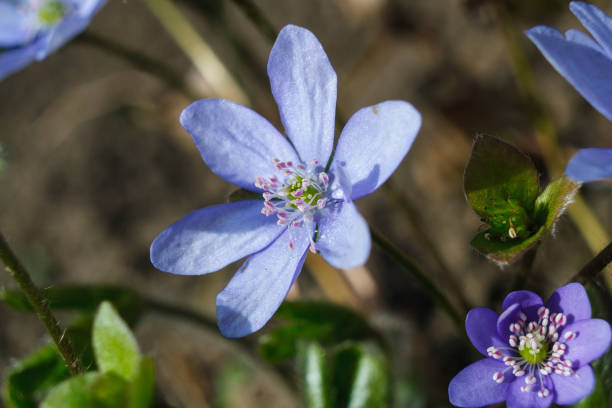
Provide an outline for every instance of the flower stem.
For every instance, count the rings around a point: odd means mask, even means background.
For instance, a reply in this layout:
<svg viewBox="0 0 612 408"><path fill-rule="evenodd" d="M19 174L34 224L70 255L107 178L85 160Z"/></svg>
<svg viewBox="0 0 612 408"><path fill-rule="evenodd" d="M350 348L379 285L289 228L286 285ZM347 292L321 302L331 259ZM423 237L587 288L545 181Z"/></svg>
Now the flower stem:
<svg viewBox="0 0 612 408"><path fill-rule="evenodd" d="M501 31L506 44L511 61L517 85L529 109L536 137L549 172L553 176L560 176L567 161L559 148L556 128L547 111L545 104L541 101L532 69L523 46L524 39L519 37L519 32L504 6L501 2L497 4L497 13ZM568 209L568 213L579 230L583 238L593 254L597 254L611 239L591 209L578 192L574 198L573 203ZM609 291L612 292L612 264L605 267L604 276Z"/></svg>
<svg viewBox="0 0 612 408"><path fill-rule="evenodd" d="M65 334L65 330L60 325L58 321L52 313L48 305L48 300L40 289L35 285L27 271L10 248L4 237L0 234L0 258L4 264L6 269L12 276L18 284L47 330L58 349L72 375L77 375L85 372L72 346L69 339Z"/></svg>
<svg viewBox="0 0 612 408"><path fill-rule="evenodd" d="M601 251L584 266L575 276L571 278L570 282L577 282L585 284L592 280L596 278L600 271L601 271L608 265L612 264L612 241Z"/></svg>
<svg viewBox="0 0 612 408"><path fill-rule="evenodd" d="M191 100L198 99L197 93L192 90L183 79L183 77L163 62L152 58L136 50L127 47L110 39L98 35L87 30L76 39L84 44L96 47L115 56L120 58L140 70L155 76L186 97Z"/></svg>
<svg viewBox="0 0 612 408"><path fill-rule="evenodd" d="M450 318L460 332L464 331L462 318L448 299L433 282L400 250L386 238L371 227L370 227L372 238L375 243L385 252L396 261L413 276Z"/></svg>

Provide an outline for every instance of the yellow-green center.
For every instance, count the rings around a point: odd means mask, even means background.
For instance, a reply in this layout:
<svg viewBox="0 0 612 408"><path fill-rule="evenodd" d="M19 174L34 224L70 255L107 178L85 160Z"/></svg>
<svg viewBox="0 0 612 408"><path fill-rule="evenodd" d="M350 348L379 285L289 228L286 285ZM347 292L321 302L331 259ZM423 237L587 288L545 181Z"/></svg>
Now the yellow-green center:
<svg viewBox="0 0 612 408"><path fill-rule="evenodd" d="M38 13L38 16L41 22L46 25L51 26L55 25L60 22L63 17L64 17L65 9L61 2L57 0L48 0L43 4Z"/></svg>
<svg viewBox="0 0 612 408"><path fill-rule="evenodd" d="M314 187L312 183L306 187L302 187L304 179L300 175L295 175L294 181L290 184L286 186L286 190L288 197L290 201L298 200L302 200L307 203L311 206L315 206L321 197L319 191ZM294 195L301 189L303 193L299 196ZM296 205L290 204L295 209L297 209Z"/></svg>
<svg viewBox="0 0 612 408"><path fill-rule="evenodd" d="M526 344L523 350L519 350L519 354L530 364L538 364L543 361L547 358L548 348L548 342L544 341L538 344L540 351L534 352L530 345Z"/></svg>

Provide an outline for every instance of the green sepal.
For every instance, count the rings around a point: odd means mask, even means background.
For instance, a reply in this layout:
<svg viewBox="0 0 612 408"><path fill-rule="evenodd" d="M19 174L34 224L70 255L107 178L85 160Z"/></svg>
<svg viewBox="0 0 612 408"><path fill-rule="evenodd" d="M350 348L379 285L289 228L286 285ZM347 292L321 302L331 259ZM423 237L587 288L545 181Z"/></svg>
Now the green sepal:
<svg viewBox="0 0 612 408"><path fill-rule="evenodd" d="M139 372L141 359L139 348L135 338L127 325L121 318L110 303L105 301L101 303L94 320L92 332L92 343L95 357L99 370L103 373L113 373L128 381L133 380Z"/></svg>
<svg viewBox="0 0 612 408"><path fill-rule="evenodd" d="M87 312L91 313L95 312L101 302L106 300L112 302L125 320L132 324L136 322L144 310L144 303L140 295L131 289L118 286L108 285L65 285L44 289L44 293L49 302L49 307L53 310L65 310ZM4 301L8 306L20 311L34 312L32 308L24 294L19 290L9 290L2 288L0 291L0 300Z"/></svg>
<svg viewBox="0 0 612 408"><path fill-rule="evenodd" d="M535 201L533 219L538 229L526 238L522 239L507 239L503 240L497 239L490 233L490 229L477 234L471 242L472 246L481 253L501 265L510 264L532 247L543 237L545 233L553 228L555 223L562 214L569 203L577 191L580 185L563 177L548 185L546 189L539 195Z"/></svg>
<svg viewBox="0 0 612 408"><path fill-rule="evenodd" d="M275 317L284 320L285 324L260 338L259 349L263 357L269 361L276 362L291 358L296 355L298 342L308 340L318 342L324 346L330 346L348 340L360 340L373 339L383 344L381 337L367 322L363 317L351 310L341 306L328 303L312 301L285 301L277 311Z"/></svg>
<svg viewBox="0 0 612 408"><path fill-rule="evenodd" d="M227 200L229 203L235 202L253 200L263 200L263 195L260 193L254 192L244 189L239 189L232 192L229 196Z"/></svg>
<svg viewBox="0 0 612 408"><path fill-rule="evenodd" d="M40 406L40 408L109 408L126 407L128 383L121 377L112 373L105 373L92 372L73 377L59 384L49 393Z"/></svg>
<svg viewBox="0 0 612 408"><path fill-rule="evenodd" d="M525 212L531 213L537 196L539 192L539 179L537 170L529 157L513 146L496 138L482 134L475 137L471 156L466 167L464 177L464 187L466 196L470 204L476 213L483 218L489 218L498 212L496 205L503 210L518 206L523 208Z"/></svg>
<svg viewBox="0 0 612 408"><path fill-rule="evenodd" d="M328 386L328 377L327 357L324 349L318 342L307 341L298 343L297 352L297 362L301 380L304 397L304 406L307 408L326 408L330 407L330 396Z"/></svg>

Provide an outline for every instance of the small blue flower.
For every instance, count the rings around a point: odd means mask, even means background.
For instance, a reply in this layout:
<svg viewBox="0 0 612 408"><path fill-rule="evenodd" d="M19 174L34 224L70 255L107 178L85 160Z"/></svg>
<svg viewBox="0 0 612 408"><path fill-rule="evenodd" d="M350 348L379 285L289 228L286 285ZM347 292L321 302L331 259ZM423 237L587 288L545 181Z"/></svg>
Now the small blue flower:
<svg viewBox="0 0 612 408"><path fill-rule="evenodd" d="M571 83L578 92L608 119L612 121L612 19L596 7L582 2L570 2L570 8L595 39L578 30L568 30L564 35L555 29L545 26L538 26L526 31L527 35L562 76ZM566 177L577 182L588 182L612 177L612 149L601 149L591 148L581 150L571 159L565 170Z"/></svg>
<svg viewBox="0 0 612 408"><path fill-rule="evenodd" d="M388 101L359 110L350 119L341 133L331 164L326 168L332 152L337 85L336 75L320 43L309 30L289 25L281 31L272 49L268 63L268 74L288 140L265 119L249 109L226 100L210 99L194 102L181 113L180 122L191 136L208 166L219 176L241 188L262 194L263 199L230 203L204 208L193 212L170 226L156 238L151 247L151 261L159 270L182 275L198 275L216 271L246 256L250 255L226 287L217 297L217 317L222 334L228 337L241 337L260 329L279 307L302 268L308 249L318 252L332 265L339 268L352 268L366 263L371 245L368 225L351 202L376 190L394 171L410 148L421 125L420 115L408 102Z"/></svg>
<svg viewBox="0 0 612 408"><path fill-rule="evenodd" d="M468 314L466 320L467 335L476 349L487 357L471 364L454 377L449 386L449 398L451 403L458 407L474 408L495 404L505 401L508 408L547 408L553 403L561 405L574 404L589 395L594 390L595 378L589 363L600 357L609 348L612 334L609 324L605 320L591 318L591 307L585 288L577 283L571 283L556 290L545 305L539 296L529 291L519 291L510 293L503 302L501 316L487 308L474 308Z"/></svg>
<svg viewBox="0 0 612 408"><path fill-rule="evenodd" d="M61 46L84 30L97 10L104 4L106 0L0 0L0 80L26 66L34 60L42 60Z"/></svg>

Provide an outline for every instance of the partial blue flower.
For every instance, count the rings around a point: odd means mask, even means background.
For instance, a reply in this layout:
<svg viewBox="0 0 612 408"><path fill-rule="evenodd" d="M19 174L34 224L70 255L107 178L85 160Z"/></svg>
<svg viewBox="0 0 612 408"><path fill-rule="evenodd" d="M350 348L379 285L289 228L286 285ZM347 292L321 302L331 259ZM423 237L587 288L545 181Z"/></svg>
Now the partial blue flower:
<svg viewBox="0 0 612 408"><path fill-rule="evenodd" d="M35 60L41 61L65 43L83 31L89 23L92 17L107 0L0 0L0 80L28 65Z"/></svg>
<svg viewBox="0 0 612 408"><path fill-rule="evenodd" d="M561 405L574 404L589 395L594 389L595 379L589 363L598 358L609 348L612 337L610 325L604 320L591 318L591 307L585 288L577 283L571 283L558 289L545 304L538 295L529 291L519 291L510 293L503 302L501 316L487 308L472 309L466 317L466 330L469 338L478 351L487 357L468 366L453 378L449 386L449 400L455 407L474 408L504 402L508 408L547 408L553 403Z"/></svg>
<svg viewBox="0 0 612 408"><path fill-rule="evenodd" d="M608 178L612 178L612 149L592 148L586 148L578 151L570 160L565 170L565 175L570 179L577 182L588 182L600 180Z"/></svg>
<svg viewBox="0 0 612 408"><path fill-rule="evenodd" d="M217 297L217 316L221 333L228 337L241 337L260 329L271 317L280 305L300 272L308 250L319 253L332 265L339 268L353 268L366 262L371 246L369 228L352 201L376 190L395 170L411 147L421 125L421 115L406 101L388 101L359 110L350 119L341 133L333 159L327 168L333 146L337 82L336 75L320 43L309 30L289 25L281 31L271 51L268 64L272 93L277 103L288 139L265 119L250 109L222 99L210 99L194 102L181 113L180 122L191 136L208 166L219 176L240 187L261 194L263 199L224 204L195 211L169 227L157 237L151 246L151 261L159 270L182 275L198 275L213 272L244 257L249 256L226 287Z"/></svg>
<svg viewBox="0 0 612 408"><path fill-rule="evenodd" d="M594 38L578 30L568 30L564 35L554 28L543 26L538 26L526 31L528 36L563 77L571 83L578 92L608 119L612 121L612 50L612 19L595 6L580 2L570 2L570 9ZM612 177L612 149L590 149L580 150L570 161L564 173L570 179L577 182L589 182Z"/></svg>
<svg viewBox="0 0 612 408"><path fill-rule="evenodd" d="M572 29L567 31L564 35L556 29L545 26L538 26L526 31L527 36L531 39L547 59L563 77L571 83L578 92L608 119L612 121L612 100L609 96L612 92L612 20L596 7L582 2L570 2L570 9L594 38L580 31Z"/></svg>

